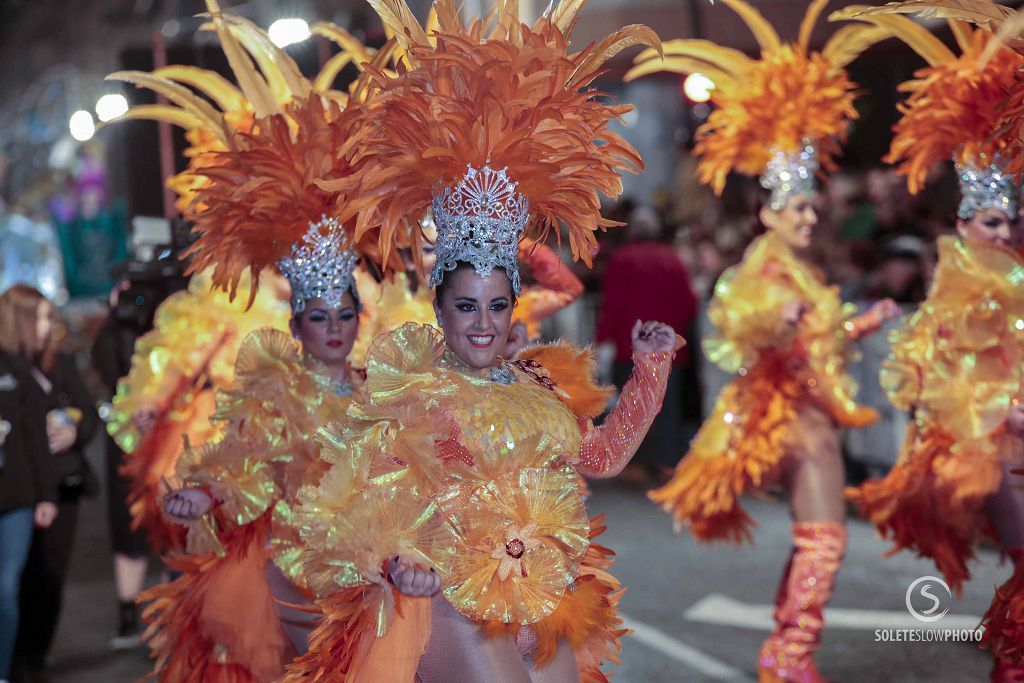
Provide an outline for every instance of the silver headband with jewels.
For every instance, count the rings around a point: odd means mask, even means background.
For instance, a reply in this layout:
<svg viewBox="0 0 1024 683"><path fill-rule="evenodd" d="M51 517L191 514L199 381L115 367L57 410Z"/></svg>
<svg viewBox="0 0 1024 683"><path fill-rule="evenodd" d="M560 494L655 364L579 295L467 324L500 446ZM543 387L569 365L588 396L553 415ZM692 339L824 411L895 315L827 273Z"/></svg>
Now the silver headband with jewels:
<svg viewBox="0 0 1024 683"><path fill-rule="evenodd" d="M291 254L278 262L278 268L291 285L291 304L293 313L298 314L304 310L307 300L321 298L332 309L340 307L342 298L346 291L351 292L354 299L358 302L353 273L358 261L358 255L352 247L344 230L335 219L323 216L319 222L311 223L308 231L301 240L292 245Z"/></svg>
<svg viewBox="0 0 1024 683"><path fill-rule="evenodd" d="M454 270L460 262L470 263L480 277L487 277L495 267L504 268L512 283L516 296L521 295L521 283L518 268L518 245L529 217L529 200L517 191L518 184L507 177L507 169L495 170L485 165L481 170L467 164L467 172L456 186L435 191L432 202L432 214L437 228L436 261L431 274L430 286L435 287L440 284L445 273Z"/></svg>
<svg viewBox="0 0 1024 683"><path fill-rule="evenodd" d="M805 142L800 150L796 152L776 151L768 163L765 171L760 180L761 186L771 192L770 207L776 211L782 211L790 197L800 195L813 197L816 191L816 175L820 167L816 150L812 144Z"/></svg>
<svg viewBox="0 0 1024 683"><path fill-rule="evenodd" d="M969 220L975 213L992 208L999 209L1014 221L1018 210L1018 202L1021 188L1014 176L1005 172L997 155L991 164L980 166L973 163L956 164L961 193L961 201L957 212L960 219Z"/></svg>

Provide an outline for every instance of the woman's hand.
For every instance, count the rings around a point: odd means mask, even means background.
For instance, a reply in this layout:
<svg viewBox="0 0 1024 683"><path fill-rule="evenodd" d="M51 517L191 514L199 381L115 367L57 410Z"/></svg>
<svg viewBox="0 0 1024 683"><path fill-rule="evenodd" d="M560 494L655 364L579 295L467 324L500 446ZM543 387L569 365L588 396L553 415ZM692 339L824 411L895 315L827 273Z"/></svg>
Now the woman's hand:
<svg viewBox="0 0 1024 683"><path fill-rule="evenodd" d="M58 509L55 503L49 502L40 502L36 504L34 514L34 522L36 527L43 529L49 528L52 524L58 515Z"/></svg>
<svg viewBox="0 0 1024 683"><path fill-rule="evenodd" d="M902 312L901 307L892 298L887 298L875 302L869 309L868 314L877 319L880 325L886 321L899 316Z"/></svg>
<svg viewBox="0 0 1024 683"><path fill-rule="evenodd" d="M648 353L672 351L677 349L676 341L677 337L674 330L668 325L656 321L642 322L638 319L631 332L632 344L633 351L637 353Z"/></svg>
<svg viewBox="0 0 1024 683"><path fill-rule="evenodd" d="M397 557L390 562L388 569L388 575L391 581L402 594L411 597L432 597L440 591L442 583L441 579L433 569L425 570L406 564Z"/></svg>
<svg viewBox="0 0 1024 683"><path fill-rule="evenodd" d="M173 520L185 524L200 518L209 512L213 503L211 496L200 488L185 488L168 493L164 499L164 513Z"/></svg>
<svg viewBox="0 0 1024 683"><path fill-rule="evenodd" d="M77 437L77 427L72 423L66 423L62 424L47 424L47 434L50 452L54 454L62 453L72 447Z"/></svg>
<svg viewBox="0 0 1024 683"><path fill-rule="evenodd" d="M141 435L145 435L152 430L156 423L157 415L156 411L151 409L138 410L134 415L134 422L137 429Z"/></svg>
<svg viewBox="0 0 1024 683"><path fill-rule="evenodd" d="M896 302L889 297L878 301L871 305L867 311L844 324L851 339L857 340L878 331L886 321L901 315L902 310Z"/></svg>
<svg viewBox="0 0 1024 683"><path fill-rule="evenodd" d="M1008 432L1018 437L1024 437L1024 405L1015 400L1011 406L1006 421L1006 427Z"/></svg>
<svg viewBox="0 0 1024 683"><path fill-rule="evenodd" d="M525 324L520 321L517 321L511 326L507 340L504 358L511 358L528 345L529 341L527 328Z"/></svg>
<svg viewBox="0 0 1024 683"><path fill-rule="evenodd" d="M797 325L808 310L804 303L798 300L792 300L785 303L781 306L781 316L784 323L791 326Z"/></svg>

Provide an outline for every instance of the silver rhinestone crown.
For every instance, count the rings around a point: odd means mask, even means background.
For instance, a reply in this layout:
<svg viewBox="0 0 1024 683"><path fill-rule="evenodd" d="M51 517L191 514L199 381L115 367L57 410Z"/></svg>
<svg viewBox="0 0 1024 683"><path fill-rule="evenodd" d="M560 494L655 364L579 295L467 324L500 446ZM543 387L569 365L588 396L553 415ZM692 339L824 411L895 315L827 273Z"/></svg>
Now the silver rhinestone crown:
<svg viewBox="0 0 1024 683"><path fill-rule="evenodd" d="M971 162L956 165L962 198L957 212L959 219L968 220L977 212L992 208L999 209L1008 215L1012 220L1016 220L1020 187L1014 176L1005 172L998 156L985 166L982 158L982 166Z"/></svg>
<svg viewBox="0 0 1024 683"><path fill-rule="evenodd" d="M343 295L348 290L358 301L354 281L353 272L358 262L358 255L352 247L344 230L335 219L323 215L318 223L311 223L308 231L301 240L292 245L291 254L278 262L278 268L291 285L291 304L293 313L297 314L304 310L307 299L322 298L331 309L340 307Z"/></svg>
<svg viewBox="0 0 1024 683"><path fill-rule="evenodd" d="M466 262L472 265L479 276L486 277L497 267L504 268L511 281L515 295L521 294L521 283L518 268L518 245L529 217L529 200L517 191L518 184L507 177L507 169L495 170L486 165L479 170L467 164L467 172L456 186L435 191L432 202L432 213L437 228L436 261L431 274L430 286L435 287L441 283L444 273L454 270L459 262Z"/></svg>
<svg viewBox="0 0 1024 683"><path fill-rule="evenodd" d="M770 207L776 211L781 211L790 197L800 195L813 197L816 191L816 175L820 166L814 146L808 142L804 142L801 149L794 153L776 151L768 163L765 171L760 180L761 186L771 192Z"/></svg>

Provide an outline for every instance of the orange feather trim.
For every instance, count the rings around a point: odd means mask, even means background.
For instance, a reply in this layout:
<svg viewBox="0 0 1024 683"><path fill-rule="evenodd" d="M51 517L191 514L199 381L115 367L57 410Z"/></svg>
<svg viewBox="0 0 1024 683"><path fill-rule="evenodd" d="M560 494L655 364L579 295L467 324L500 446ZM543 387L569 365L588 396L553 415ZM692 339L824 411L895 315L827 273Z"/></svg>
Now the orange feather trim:
<svg viewBox="0 0 1024 683"><path fill-rule="evenodd" d="M1014 572L1004 584L997 588L995 597L983 618L984 633L981 647L991 649L996 659L1012 666L1024 667L1024 548L1015 548L1008 551L1016 566Z"/></svg>
<svg viewBox="0 0 1024 683"><path fill-rule="evenodd" d="M900 460L885 478L865 482L861 487L847 490L847 497L855 503L863 516L876 526L880 534L895 544L888 554L911 548L920 556L932 558L952 589L960 594L963 582L971 578L967 563L975 557L973 546L982 536L996 537L994 531L984 513L983 501L999 487L1002 474L999 454L995 449L957 449L953 437L937 426L929 426L919 433L910 432Z"/></svg>
<svg viewBox="0 0 1024 683"><path fill-rule="evenodd" d="M900 89L910 94L900 108L903 115L894 128L894 136L885 162L898 165L897 171L906 176L909 190L916 194L923 186L928 173L934 165L955 157L957 161L976 163L983 154L990 159L1017 139L1011 126L1001 127L1001 121L1009 120L1003 103L1011 92L1015 93L1017 103L1009 102L1006 107L1023 107L1024 91L1016 87L1019 72L1024 65L1024 56L1004 47L997 49L983 67L979 60L993 36L988 31L979 30L974 32L963 52L957 59L919 70L913 79L901 85ZM1006 161L1018 167L1012 172L1019 172L1023 165L1012 154Z"/></svg>
<svg viewBox="0 0 1024 683"><path fill-rule="evenodd" d="M453 186L465 175L467 166L504 168L530 202L531 219L526 236L541 242L552 233L558 238L560 223L567 228L573 257L589 264L596 239L592 232L621 224L600 217L600 195L617 198L622 190L620 173L642 171L642 163L637 151L609 127L632 107L608 103L606 96L588 87L603 71L602 64L621 49L636 44L661 45L647 27L630 26L573 54L568 51L570 25L560 25L551 17L540 18L532 27L511 19L487 36L479 20L464 28L453 15L427 42L406 36L408 61L415 65L393 77L367 69L380 92L362 108L349 151L356 173L337 183L324 185L339 191L338 210L341 221L357 217L356 237L378 229L385 254L399 234L407 233L420 240L418 220L429 209L436 186Z"/></svg>
<svg viewBox="0 0 1024 683"><path fill-rule="evenodd" d="M570 343L562 342L532 345L523 350L516 358L536 361L548 372L561 391L558 395L574 414L582 418L594 418L604 413L614 389L596 383L596 363L591 349L578 347Z"/></svg>
<svg viewBox="0 0 1024 683"><path fill-rule="evenodd" d="M686 525L700 542L727 540L736 543L753 540L751 530L755 524L739 503L741 495L775 481L781 464L788 451L789 437L796 421L798 404L804 399L801 383L787 374L781 362L762 361L724 389L712 414L706 421L692 443L691 450L678 465L670 481L664 486L649 493L648 497L675 518L677 528Z"/></svg>
<svg viewBox="0 0 1024 683"><path fill-rule="evenodd" d="M308 652L296 658L288 665L280 683L372 683L376 680L414 680L415 668L429 636L430 625L430 600L426 598L407 598L388 586L394 609L387 635L377 638L377 632L380 603L379 586L357 586L338 590L315 603L324 615L308 639Z"/></svg>
<svg viewBox="0 0 1024 683"><path fill-rule="evenodd" d="M268 683L281 675L292 647L280 626L265 572L267 556L263 549L265 537L269 529L269 514L242 528L226 540L226 555L181 556L168 562L170 569L181 574L175 581L153 587L140 596L139 602L148 603L142 615L148 625L143 637L156 661L153 676L156 680L172 683ZM215 610L210 598L215 598L222 605Z"/></svg>

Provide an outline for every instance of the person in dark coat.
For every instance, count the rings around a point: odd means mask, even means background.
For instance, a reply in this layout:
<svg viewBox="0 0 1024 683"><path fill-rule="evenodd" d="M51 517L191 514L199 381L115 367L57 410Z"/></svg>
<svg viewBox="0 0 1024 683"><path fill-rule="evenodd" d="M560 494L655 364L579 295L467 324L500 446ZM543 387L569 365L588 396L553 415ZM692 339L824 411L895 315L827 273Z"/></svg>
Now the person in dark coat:
<svg viewBox="0 0 1024 683"><path fill-rule="evenodd" d="M27 563L23 571L20 595L20 617L13 669L33 677L44 669L46 656L52 644L61 611L63 594L77 525L79 500L83 495L95 493L98 488L96 478L85 457L84 450L97 431L100 423L96 405L72 356L58 352L61 334L56 333L54 306L39 291L24 285L16 285L0 295L0 305L18 323L16 332L0 339L0 345L9 352L18 354L28 365L34 381L43 394L48 446L54 457L58 513L56 520L47 528L37 528L33 535Z"/></svg>
<svg viewBox="0 0 1024 683"><path fill-rule="evenodd" d="M20 616L19 599L23 570L29 555L34 528L47 529L58 518L56 461L48 447L45 398L28 365L19 354L9 352L0 347L0 683L8 682ZM0 340L17 336L20 326L9 307L0 305Z"/></svg>

